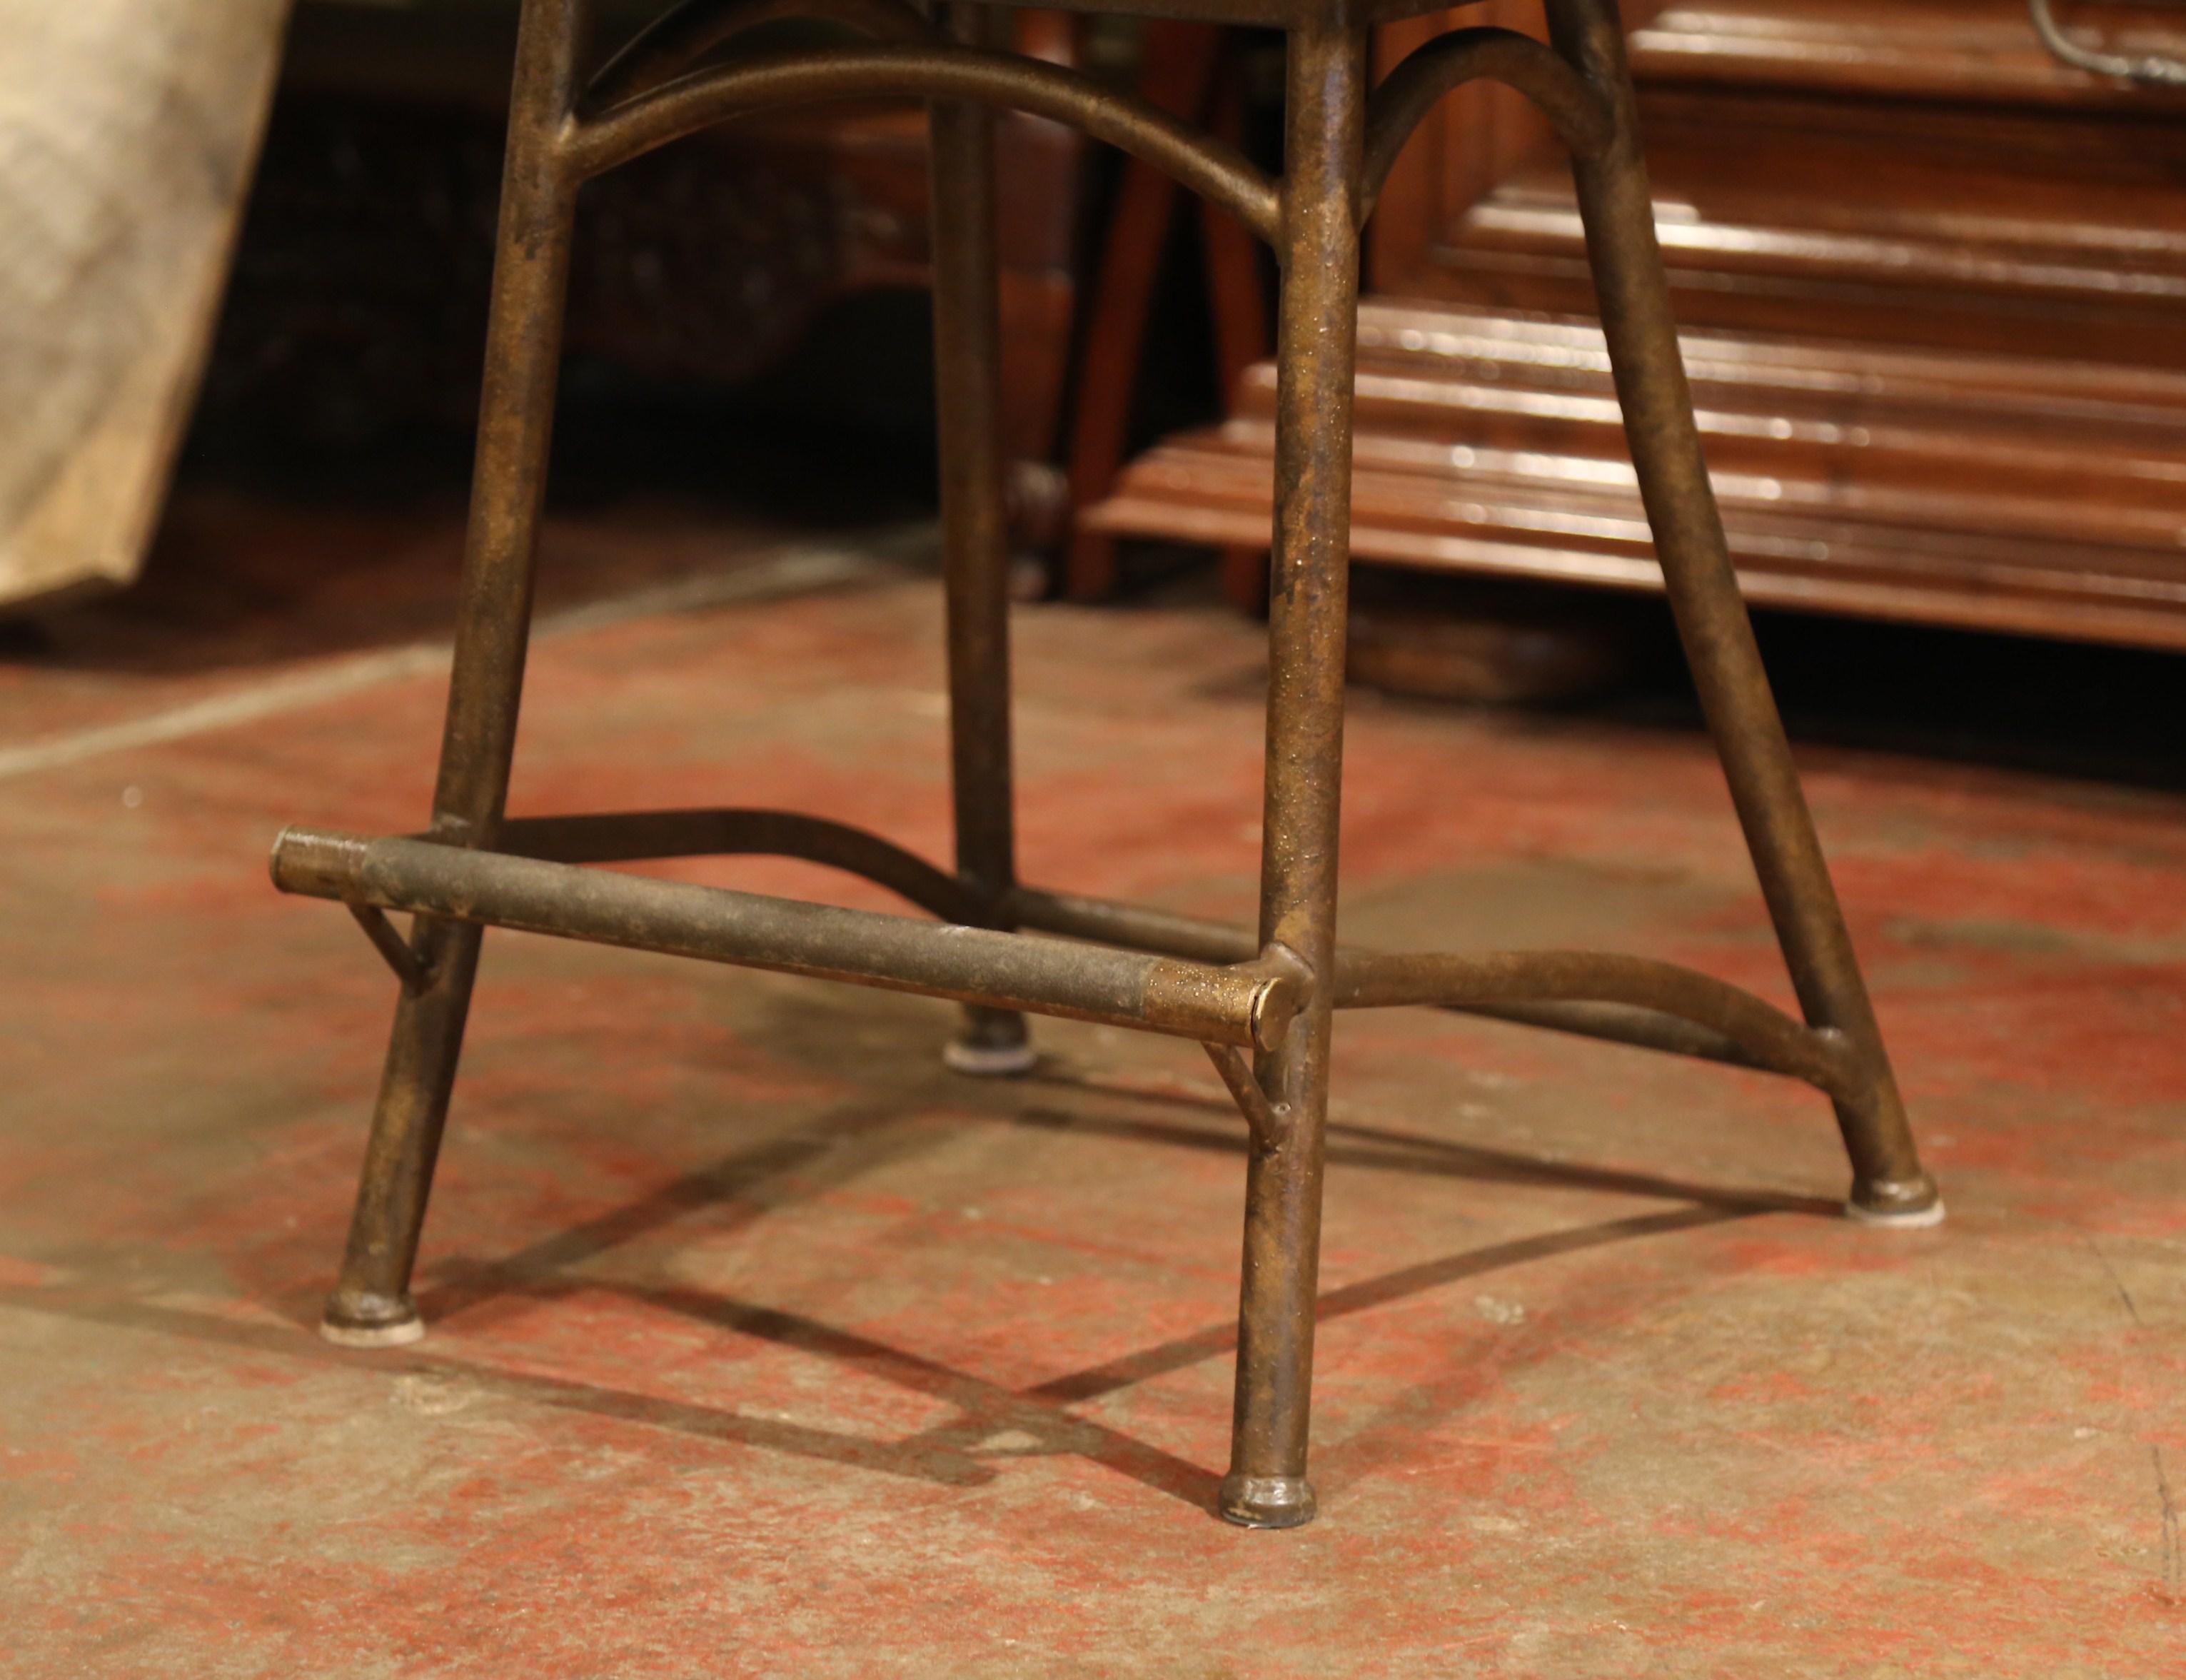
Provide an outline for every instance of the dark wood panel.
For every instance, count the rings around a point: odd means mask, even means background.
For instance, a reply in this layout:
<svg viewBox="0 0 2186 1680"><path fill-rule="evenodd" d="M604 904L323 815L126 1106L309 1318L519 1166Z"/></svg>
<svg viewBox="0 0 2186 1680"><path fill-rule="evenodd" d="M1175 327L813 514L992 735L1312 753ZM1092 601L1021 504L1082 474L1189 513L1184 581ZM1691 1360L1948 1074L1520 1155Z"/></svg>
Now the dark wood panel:
<svg viewBox="0 0 2186 1680"><path fill-rule="evenodd" d="M1633 41L1661 227L1710 454L1741 577L1757 601L1850 613L2186 648L2186 97L2121 90L2050 62L2013 0L1674 0L1640 22ZM1656 582L1606 375L1576 212L1560 156L1504 94L1471 88L1447 104L1401 164L1372 239L1377 297L1365 312L1359 391L1358 552L1368 559L1627 588ZM1093 524L1231 546L1264 540L1272 371L1263 364L1239 384L1227 427L1167 444L1134 466ZM2076 8L2071 22L2141 50L2186 48L2186 6ZM1430 35L1438 19L1386 31L1385 60ZM1497 20L1527 27L1533 0L1490 0Z"/></svg>
<svg viewBox="0 0 2186 1680"><path fill-rule="evenodd" d="M1752 599L1770 604L2186 648L2186 374L2147 370L1873 349L1718 333L1690 339L1696 395L1735 557ZM1622 437L1598 331L1539 317L1370 304L1363 325L1354 543L1360 558L1620 588L1653 589L1660 581ZM1263 540L1271 497L1272 380L1263 372L1244 384L1236 416L1222 428L1174 440L1133 465L1118 496L1091 515L1100 527L1228 546Z"/></svg>

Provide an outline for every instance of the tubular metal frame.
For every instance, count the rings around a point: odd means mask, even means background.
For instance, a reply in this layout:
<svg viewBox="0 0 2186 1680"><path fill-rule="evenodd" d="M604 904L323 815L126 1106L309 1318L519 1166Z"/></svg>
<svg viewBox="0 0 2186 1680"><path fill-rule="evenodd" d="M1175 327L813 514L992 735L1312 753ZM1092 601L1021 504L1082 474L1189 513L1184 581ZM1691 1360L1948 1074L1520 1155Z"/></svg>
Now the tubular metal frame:
<svg viewBox="0 0 2186 1680"><path fill-rule="evenodd" d="M1370 92L1367 8L1347 0L1297 0L1289 30L1284 178L1126 94L998 49L995 7L943 0L931 20L901 0L684 0L586 81L589 0L525 0L518 48L474 496L450 699L430 828L407 839L288 830L271 862L277 888L345 903L398 977L401 990L341 1274L322 1328L346 1345L395 1346L423 1333L408 1291L485 926L497 926L955 998L967 1006L950 1061L970 1072L1019 1072L1031 1064L1024 1012L1077 1016L1200 1040L1250 1128L1232 1457L1219 1514L1246 1526L1292 1527L1314 1515L1307 1454L1330 1037L1337 1009L1429 1005L1787 1076L1830 1097L1853 1171L1848 1212L1881 1225L1932 1224L1942 1204L1920 1160L1735 583L1699 444L1661 264L1615 0L1550 0L1547 42L1497 29L1458 30L1425 47ZM809 815L731 809L503 820L527 641L575 193L584 180L707 126L767 106L883 93L931 102L939 418L957 854L953 873L864 832ZM1805 1020L1705 975L1660 961L1578 952L1387 955L1337 948L1336 911L1356 311L1361 228L1404 142L1444 92L1479 76L1509 82L1539 104L1568 146L1628 435L1678 626ZM1261 923L1256 932L1020 885L1014 862L992 121L997 106L1069 122L1152 161L1235 212L1273 245L1283 267ZM836 909L587 868L599 863L737 852L803 857L877 881L939 921ZM744 29L788 16L832 19L875 43L702 62ZM386 920L390 910L416 918L406 942Z"/></svg>

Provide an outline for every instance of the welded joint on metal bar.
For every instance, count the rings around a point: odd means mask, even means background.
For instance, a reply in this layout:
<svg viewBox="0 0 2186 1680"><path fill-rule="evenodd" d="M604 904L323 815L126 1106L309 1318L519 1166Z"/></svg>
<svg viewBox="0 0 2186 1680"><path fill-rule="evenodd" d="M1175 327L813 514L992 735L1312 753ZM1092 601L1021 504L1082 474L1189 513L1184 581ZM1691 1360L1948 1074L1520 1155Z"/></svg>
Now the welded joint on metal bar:
<svg viewBox="0 0 2186 1680"><path fill-rule="evenodd" d="M1823 1087L1833 1095L1850 1099L1853 1095L1873 1085L1874 1072L1857 1040L1841 1028L1830 1025L1810 1025L1806 1031L1822 1053L1838 1084L1834 1087Z"/></svg>
<svg viewBox="0 0 2186 1680"><path fill-rule="evenodd" d="M401 983L406 994L420 994L429 986L433 974L377 906L346 900L345 906Z"/></svg>
<svg viewBox="0 0 2186 1680"><path fill-rule="evenodd" d="M1260 1148L1270 1154L1280 1150L1287 1138L1290 1108L1270 1099L1258 1081L1247 1058L1235 1046L1205 1041L1202 1045L1238 1106Z"/></svg>
<svg viewBox="0 0 2186 1680"><path fill-rule="evenodd" d="M1072 944L1042 938L759 895L429 842L289 828L277 840L270 870L277 889L482 927L493 927L919 994L995 1008L1023 1010L1274 1051L1299 1005L1295 986L1247 964L1227 967Z"/></svg>
<svg viewBox="0 0 2186 1680"><path fill-rule="evenodd" d="M1338 1008L1597 1003L1656 1011L1722 1034L1763 1068L1802 1079L1847 1100L1871 1082L1873 1072L1855 1044L1785 1013L1752 994L1707 974L1656 960L1599 952L1550 950L1488 953L1471 956L1422 952L1398 956L1348 954L1338 966L1333 1004Z"/></svg>

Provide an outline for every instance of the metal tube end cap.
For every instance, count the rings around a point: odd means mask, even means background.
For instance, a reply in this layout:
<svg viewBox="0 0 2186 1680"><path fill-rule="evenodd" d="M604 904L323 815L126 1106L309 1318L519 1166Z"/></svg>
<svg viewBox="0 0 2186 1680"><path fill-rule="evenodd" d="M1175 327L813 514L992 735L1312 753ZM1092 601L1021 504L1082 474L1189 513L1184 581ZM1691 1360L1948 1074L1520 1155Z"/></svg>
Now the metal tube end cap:
<svg viewBox="0 0 2186 1680"><path fill-rule="evenodd" d="M278 890L281 887L283 854L296 827L294 824L284 825L274 838L268 853L267 869L269 878Z"/></svg>
<svg viewBox="0 0 2186 1680"><path fill-rule="evenodd" d="M1218 1497L1218 1510L1224 1520L1239 1526L1258 1529L1288 1529L1310 1523L1316 1513L1315 1495L1307 1478L1248 1476L1233 1473L1223 1479Z"/></svg>
<svg viewBox="0 0 2186 1680"><path fill-rule="evenodd" d="M337 1346L364 1349L386 1349L414 1344L423 1339L427 1327L409 1296L338 1294L329 1302L318 1329L322 1338Z"/></svg>
<svg viewBox="0 0 2186 1680"><path fill-rule="evenodd" d="M995 1078L1020 1077L1034 1071L1039 1062L1039 1052L1029 1040L1013 1044L993 1044L956 1039L947 1044L943 1050L943 1061L951 1072L972 1077Z"/></svg>
<svg viewBox="0 0 2186 1680"><path fill-rule="evenodd" d="M355 888L367 843L358 837L308 829L292 825L283 829L272 845L268 870L275 888L283 892L333 899L346 897Z"/></svg>
<svg viewBox="0 0 2186 1680"><path fill-rule="evenodd" d="M1856 1184L1846 1207L1847 1216L1858 1223L1876 1228L1898 1230L1927 1229L1940 1225L1945 1218L1945 1205L1933 1179L1924 1172L1913 1179L1882 1180Z"/></svg>

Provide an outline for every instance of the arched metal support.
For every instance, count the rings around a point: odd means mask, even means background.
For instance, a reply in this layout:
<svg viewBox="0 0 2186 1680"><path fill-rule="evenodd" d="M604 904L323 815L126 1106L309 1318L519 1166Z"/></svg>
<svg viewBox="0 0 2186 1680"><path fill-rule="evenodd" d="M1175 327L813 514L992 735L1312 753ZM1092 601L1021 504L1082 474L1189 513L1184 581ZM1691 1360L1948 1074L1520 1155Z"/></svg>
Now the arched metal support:
<svg viewBox="0 0 2186 1680"><path fill-rule="evenodd" d="M764 855L799 859L865 878L947 922L976 926L984 912L981 899L956 877L879 836L851 826L803 814L754 809L687 809L505 820L496 848L515 856L563 864L585 865L705 856Z"/></svg>
<svg viewBox="0 0 2186 1680"><path fill-rule="evenodd" d="M1805 1026L1735 987L1680 966L1630 956L1557 952L1459 956L1386 955L1346 947L1337 949L1334 1004L1337 1009L1414 1005L1434 1007L1798 1078L1836 1098L1863 1090L1866 1080L1847 1044ZM1255 935L1244 927L1114 901L1020 887L1010 901L1018 926L1065 937L1211 963L1242 964L1260 955Z"/></svg>
<svg viewBox="0 0 2186 1680"><path fill-rule="evenodd" d="M923 13L906 0L684 0L633 36L592 78L580 104L580 115L596 114L653 90L683 74L711 52L748 31L782 20L807 20L836 24L877 42L906 43L933 42L939 37Z"/></svg>
<svg viewBox="0 0 2186 1680"><path fill-rule="evenodd" d="M1431 1005L1462 1008L1532 1005L1617 1004L1673 1016L1728 1039L1763 1067L1810 1083L1831 1095L1852 1100L1869 1083L1845 1039L1813 1029L1739 988L1677 964L1626 955L1584 952L1539 951L1476 955L1339 955L1334 983L1336 1007L1355 1008Z"/></svg>
<svg viewBox="0 0 2186 1680"><path fill-rule="evenodd" d="M1256 1075L1249 1059L1233 1045L1208 1043L1202 1045L1237 1106L1259 1149L1277 1151L1283 1146L1290 1108L1271 1100Z"/></svg>
<svg viewBox="0 0 2186 1680"><path fill-rule="evenodd" d="M1280 234L1282 212L1279 187L1242 153L1133 97L1116 92L1078 72L1002 53L964 48L888 46L769 54L690 75L569 126L558 146L562 164L581 179L597 176L687 135L737 116L768 109L836 100L900 97L975 102L1012 109L1062 123L1137 155L1231 212L1271 244Z"/></svg>
<svg viewBox="0 0 2186 1680"><path fill-rule="evenodd" d="M1609 143L1614 122L1608 104L1553 48L1534 37L1499 27L1474 27L1453 31L1418 48L1380 84L1370 102L1360 196L1362 224L1370 215L1398 155L1417 127L1443 97L1468 81L1485 77L1503 82L1526 95L1546 116L1564 143L1576 156L1590 154Z"/></svg>

